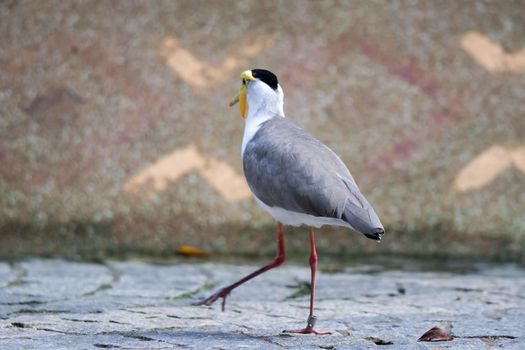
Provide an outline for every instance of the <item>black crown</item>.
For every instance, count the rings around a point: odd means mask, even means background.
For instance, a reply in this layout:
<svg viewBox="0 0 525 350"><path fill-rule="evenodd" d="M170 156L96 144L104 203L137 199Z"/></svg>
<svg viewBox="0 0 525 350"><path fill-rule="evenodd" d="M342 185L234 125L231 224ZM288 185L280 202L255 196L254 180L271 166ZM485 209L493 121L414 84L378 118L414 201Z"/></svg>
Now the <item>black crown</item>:
<svg viewBox="0 0 525 350"><path fill-rule="evenodd" d="M275 74L268 70L262 69L252 69L252 76L262 81L272 88L274 90L276 90L278 86L278 80Z"/></svg>

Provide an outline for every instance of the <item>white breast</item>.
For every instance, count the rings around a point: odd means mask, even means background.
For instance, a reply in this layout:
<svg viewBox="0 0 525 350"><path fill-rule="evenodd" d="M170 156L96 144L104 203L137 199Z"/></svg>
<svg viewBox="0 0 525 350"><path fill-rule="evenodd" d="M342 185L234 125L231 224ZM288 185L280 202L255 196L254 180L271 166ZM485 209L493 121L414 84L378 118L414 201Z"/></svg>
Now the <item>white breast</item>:
<svg viewBox="0 0 525 350"><path fill-rule="evenodd" d="M280 85L275 91L263 82L259 81L253 81L249 83L247 90L247 98L248 112L246 118L243 139L241 149L241 157L243 157L244 151L246 146L259 129L262 123L276 116L284 117L283 104L283 93Z"/></svg>
<svg viewBox="0 0 525 350"><path fill-rule="evenodd" d="M247 117L246 121L243 137L241 149L241 158L243 157L245 148L248 143L254 136L261 126L261 124L265 121L269 119L270 118L252 118L248 119Z"/></svg>

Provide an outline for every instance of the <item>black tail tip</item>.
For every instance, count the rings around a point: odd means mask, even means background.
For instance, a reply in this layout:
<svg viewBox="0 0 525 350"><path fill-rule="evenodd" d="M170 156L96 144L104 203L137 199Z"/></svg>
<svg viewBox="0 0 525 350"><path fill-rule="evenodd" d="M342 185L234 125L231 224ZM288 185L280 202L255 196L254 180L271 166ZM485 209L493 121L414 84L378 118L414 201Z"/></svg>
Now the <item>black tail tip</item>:
<svg viewBox="0 0 525 350"><path fill-rule="evenodd" d="M385 233L384 229L380 228L377 228L368 233L364 233L364 235L368 238L373 240L380 241L382 236Z"/></svg>

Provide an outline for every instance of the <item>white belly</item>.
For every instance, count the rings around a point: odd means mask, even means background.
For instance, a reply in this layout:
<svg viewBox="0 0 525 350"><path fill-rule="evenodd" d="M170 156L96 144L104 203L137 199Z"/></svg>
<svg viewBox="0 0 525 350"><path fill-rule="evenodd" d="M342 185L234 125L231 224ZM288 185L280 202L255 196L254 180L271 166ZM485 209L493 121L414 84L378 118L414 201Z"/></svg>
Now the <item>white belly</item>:
<svg viewBox="0 0 525 350"><path fill-rule="evenodd" d="M312 226L318 228L324 225L330 225L341 226L353 229L348 223L340 219L335 218L323 217L319 217L307 214L300 213L287 210L282 208L276 207L271 207L267 205L260 200L254 195L256 202L265 210L276 220L282 224L295 226L304 225Z"/></svg>

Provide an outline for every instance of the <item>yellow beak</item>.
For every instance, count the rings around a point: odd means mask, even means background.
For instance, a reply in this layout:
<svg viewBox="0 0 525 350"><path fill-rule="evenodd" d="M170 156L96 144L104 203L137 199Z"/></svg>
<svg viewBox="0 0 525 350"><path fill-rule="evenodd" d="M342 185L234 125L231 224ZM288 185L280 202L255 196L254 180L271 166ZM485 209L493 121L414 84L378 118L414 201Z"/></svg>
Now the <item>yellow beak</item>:
<svg viewBox="0 0 525 350"><path fill-rule="evenodd" d="M230 107L234 105L239 102L240 113L242 118L246 118L247 113L248 109L247 100L247 88L249 81L257 80L253 76L251 69L246 71L242 72L240 77L242 82L240 88L238 92L234 98L230 103Z"/></svg>

